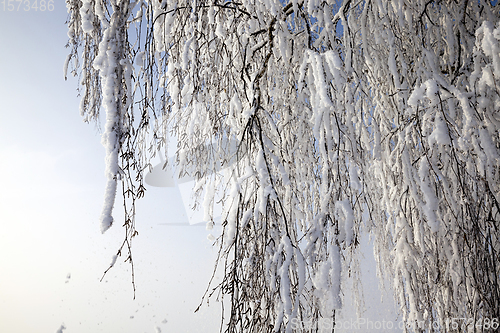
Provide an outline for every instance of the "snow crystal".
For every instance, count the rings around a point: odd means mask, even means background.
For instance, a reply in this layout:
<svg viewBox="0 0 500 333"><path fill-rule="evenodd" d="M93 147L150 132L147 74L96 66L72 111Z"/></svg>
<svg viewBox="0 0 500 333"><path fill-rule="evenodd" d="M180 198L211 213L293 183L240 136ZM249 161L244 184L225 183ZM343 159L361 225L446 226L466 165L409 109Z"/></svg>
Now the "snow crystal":
<svg viewBox="0 0 500 333"><path fill-rule="evenodd" d="M352 189L356 190L361 191L363 187L359 179L359 170L357 166L352 163L351 163L349 167L349 171L350 183Z"/></svg>
<svg viewBox="0 0 500 333"><path fill-rule="evenodd" d="M426 96L432 104L430 105L435 105L439 103L438 93L439 91L438 86L435 80L428 80L419 87L415 88L412 93L408 99L408 105L415 107L417 106L419 101L423 100Z"/></svg>
<svg viewBox="0 0 500 333"><path fill-rule="evenodd" d="M354 213L351 207L349 200L345 200L341 201L337 201L335 205L336 209L342 211L344 218L345 239L346 243L348 246L352 243L353 231Z"/></svg>
<svg viewBox="0 0 500 333"><path fill-rule="evenodd" d="M208 23L209 25L213 25L215 22L214 18L215 12L215 6L211 6L208 10Z"/></svg>
<svg viewBox="0 0 500 333"><path fill-rule="evenodd" d="M93 5L93 1L89 0L83 0L82 5L80 9L81 20L82 28L85 33L91 33L93 30L93 21L94 19L92 9Z"/></svg>
<svg viewBox="0 0 500 333"><path fill-rule="evenodd" d="M393 46L392 44L394 43L393 39L394 39L392 36L391 40L391 44L388 61L388 66L393 77L393 81L395 85L395 88L399 88L400 82L397 64L396 65L396 60L395 51Z"/></svg>
<svg viewBox="0 0 500 333"><path fill-rule="evenodd" d="M420 187L422 191L424 199L426 203L423 208L425 215L427 219L427 222L430 227L432 232L438 232L440 224L436 217L435 211L437 210L438 201L433 191L430 183L428 179L429 175L429 167L426 159L422 158L420 162L420 166L418 171L420 179Z"/></svg>
<svg viewBox="0 0 500 333"><path fill-rule="evenodd" d="M437 105L439 102L438 93L439 91L438 86L435 80L427 80L424 84L426 88L426 97L431 101L431 105Z"/></svg>
<svg viewBox="0 0 500 333"><path fill-rule="evenodd" d="M225 41L226 38L224 28L224 23L225 22L221 21L221 15L217 15L216 20L217 23L217 27L215 33L218 38L222 41Z"/></svg>
<svg viewBox="0 0 500 333"><path fill-rule="evenodd" d="M480 29L478 29L478 32L483 32L484 37L482 38L481 45L485 55L492 58L493 68L494 66L494 73L496 77L500 76L500 57L499 55L500 51L499 42L495 35L498 31L497 29L493 29L493 24L488 21L484 21Z"/></svg>
<svg viewBox="0 0 500 333"><path fill-rule="evenodd" d="M191 45L195 39L194 35L193 37L185 42L182 57L182 69L184 70L188 70L188 67L190 59L190 53ZM186 76L185 80L187 78Z"/></svg>
<svg viewBox="0 0 500 333"><path fill-rule="evenodd" d="M319 55L311 52L309 55L309 60L311 64L313 71L314 81L320 100L320 107L327 107L332 106L328 91L328 86L325 80L324 74L324 70L322 62L322 57Z"/></svg>
<svg viewBox="0 0 500 333"><path fill-rule="evenodd" d="M236 237L237 221L236 221L238 209L239 193L239 188L237 182L233 180L229 197L232 203L228 205L227 220L227 232L225 240L226 244L231 244Z"/></svg>
<svg viewBox="0 0 500 333"><path fill-rule="evenodd" d="M66 328L64 324L62 324L58 330L57 329L56 333L63 333L63 330L67 329Z"/></svg>
<svg viewBox="0 0 500 333"><path fill-rule="evenodd" d="M449 132L445 122L442 118L440 114L436 116L435 122L434 129L432 133L428 138L429 147L430 145L431 147L433 143L436 143L440 145L449 145L451 142Z"/></svg>
<svg viewBox="0 0 500 333"><path fill-rule="evenodd" d="M215 193L215 183L214 185L215 180L211 179L210 181L209 179L207 186L203 203L203 210L204 214L203 221L209 221L213 219L213 209ZM207 227L208 229L208 225L207 223Z"/></svg>
<svg viewBox="0 0 500 333"><path fill-rule="evenodd" d="M331 252L330 256L331 266L331 274L332 278L331 287L331 292L333 305L333 309L340 309L342 306L342 302L340 293L341 293L340 287L341 283L341 265L340 248L336 245L331 245Z"/></svg>
<svg viewBox="0 0 500 333"><path fill-rule="evenodd" d="M485 129L479 129L481 145L483 147L484 151L484 152L487 156L490 163L494 162L500 158L496 147L492 140L492 135Z"/></svg>
<svg viewBox="0 0 500 333"><path fill-rule="evenodd" d="M113 223L113 219L112 212L116 196L117 182L115 179L112 179L107 181L105 190L104 203L101 215L101 233L105 232L111 227Z"/></svg>
<svg viewBox="0 0 500 333"><path fill-rule="evenodd" d="M408 100L408 105L415 107L419 104L417 103L424 98L425 89L426 89L424 85L421 86L416 88L415 88L411 94Z"/></svg>
<svg viewBox="0 0 500 333"><path fill-rule="evenodd" d="M214 224L214 222L212 221L208 221L206 224L206 230L211 231L209 230L213 230Z"/></svg>
<svg viewBox="0 0 500 333"><path fill-rule="evenodd" d="M110 267L114 266L118 257L118 255L113 255L112 260L110 264Z"/></svg>

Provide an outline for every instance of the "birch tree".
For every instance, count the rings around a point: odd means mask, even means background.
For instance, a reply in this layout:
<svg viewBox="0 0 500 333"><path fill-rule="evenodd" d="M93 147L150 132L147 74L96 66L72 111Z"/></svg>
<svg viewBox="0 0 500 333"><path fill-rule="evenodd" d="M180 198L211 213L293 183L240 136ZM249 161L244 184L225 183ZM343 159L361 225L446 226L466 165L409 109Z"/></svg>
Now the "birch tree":
<svg viewBox="0 0 500 333"><path fill-rule="evenodd" d="M469 318L494 328L492 320L500 317L500 150L500 41L499 8L491 1L444 0L440 1L227 0L67 0L70 53L64 68L80 78L81 115L87 122L104 119L102 142L106 151L106 186L101 221L102 233L113 224L112 212L118 188L122 190L126 235L117 255L127 252L125 258L133 264L131 246L136 232L135 201L145 194L143 178L156 154L166 155L169 136L177 139L176 167L196 179L195 194L209 188L201 198L208 220L213 220L214 193L219 192L223 199L223 234L215 244L221 248L217 265L223 265L224 277L222 283L210 286L206 297L218 295L230 303L230 314L221 327L224 332L270 332L319 331L320 327L300 328L294 324L328 318L334 326L336 311L342 307L342 280L360 278L355 263L361 231L373 236L380 276L391 281L403 320L417 331L434 331L433 322L450 329L449 318ZM219 161L227 166L223 175L216 173ZM238 142L237 149L231 149L227 142Z"/></svg>

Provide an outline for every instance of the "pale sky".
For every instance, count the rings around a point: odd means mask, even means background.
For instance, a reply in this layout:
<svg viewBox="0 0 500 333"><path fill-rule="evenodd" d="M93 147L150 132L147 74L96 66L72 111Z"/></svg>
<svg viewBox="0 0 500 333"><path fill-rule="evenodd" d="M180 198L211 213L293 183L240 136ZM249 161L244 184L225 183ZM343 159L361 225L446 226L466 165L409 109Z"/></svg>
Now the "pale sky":
<svg viewBox="0 0 500 333"><path fill-rule="evenodd" d="M28 11L10 12L0 4L0 303L0 333L56 332L63 324L65 333L112 332L131 333L160 332L219 332L220 308L216 302L194 314L212 272L216 249L211 247L204 227L165 226L164 223L182 223L186 222L178 190L171 188L148 188L145 199L138 202L137 228L140 235L134 239L134 259L137 289L134 301L128 264L119 259L102 283L98 282L122 241L120 194L115 207L115 224L105 235L100 234L98 219L102 205L104 185L104 150L100 143L100 135L94 124L84 124L79 114L75 79L63 80L63 66L66 55L66 6L60 1L56 1L53 12ZM362 262L366 277L366 318L398 321L390 299L381 304L369 246L365 245L368 259ZM353 309L347 302L341 318L356 317Z"/></svg>

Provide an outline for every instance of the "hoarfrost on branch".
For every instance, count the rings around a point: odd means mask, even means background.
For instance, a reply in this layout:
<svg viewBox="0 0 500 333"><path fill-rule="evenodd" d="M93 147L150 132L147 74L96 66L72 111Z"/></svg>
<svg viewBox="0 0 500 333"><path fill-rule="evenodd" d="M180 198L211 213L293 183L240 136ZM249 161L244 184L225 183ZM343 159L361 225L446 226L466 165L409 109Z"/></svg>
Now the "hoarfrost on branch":
<svg viewBox="0 0 500 333"><path fill-rule="evenodd" d="M489 1L366 1L266 0L258 1L176 0L67 0L70 56L66 62L80 78L82 100L80 112L86 121L98 121L101 109L105 112L102 143L105 147L107 181L101 227L103 232L111 226L116 190L121 187L124 202L126 238L118 253L125 247L132 264L131 243L136 233L134 201L144 195L143 179L155 154L166 155L169 136L177 138L177 168L196 179L195 194L207 193L204 203L205 216L212 220L215 191L223 197L223 227L218 264L224 266L224 279L212 292L228 298L232 309L223 329L228 332L292 332L292 319L307 321L335 317L335 311L342 306L342 277L359 278L355 263L361 231L373 236L379 271L391 280L404 322L425 321L430 332L434 321L444 325L447 318L500 318L500 204L500 23L499 9ZM228 165L221 176L219 161ZM231 149L229 142L238 142L238 149Z"/></svg>

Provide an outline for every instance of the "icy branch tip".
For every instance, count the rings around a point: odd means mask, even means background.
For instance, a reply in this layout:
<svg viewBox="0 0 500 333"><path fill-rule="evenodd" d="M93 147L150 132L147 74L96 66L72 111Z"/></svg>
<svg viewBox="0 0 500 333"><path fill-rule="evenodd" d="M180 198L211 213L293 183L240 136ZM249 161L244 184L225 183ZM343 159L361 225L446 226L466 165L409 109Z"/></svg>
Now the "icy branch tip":
<svg viewBox="0 0 500 333"><path fill-rule="evenodd" d="M104 233L112 226L113 222L113 217L110 215L109 215L101 218L101 233Z"/></svg>
<svg viewBox="0 0 500 333"><path fill-rule="evenodd" d="M104 203L101 215L101 232L103 233L111 227L113 223L113 218L112 213L116 195L116 191L117 183L116 178L112 178L114 179L109 179L106 185L105 193L104 198Z"/></svg>

